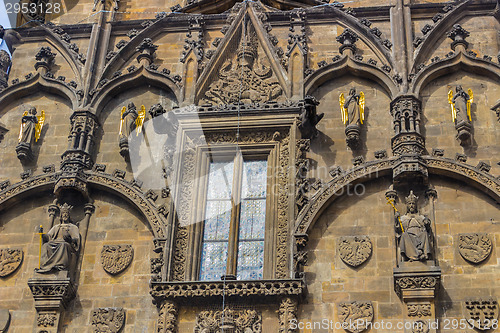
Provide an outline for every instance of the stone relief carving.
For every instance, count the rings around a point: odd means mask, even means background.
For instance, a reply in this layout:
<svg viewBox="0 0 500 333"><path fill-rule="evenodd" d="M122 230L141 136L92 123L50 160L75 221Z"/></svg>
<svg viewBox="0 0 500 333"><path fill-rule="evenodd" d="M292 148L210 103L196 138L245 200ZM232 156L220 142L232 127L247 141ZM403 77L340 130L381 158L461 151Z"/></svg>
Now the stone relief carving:
<svg viewBox="0 0 500 333"><path fill-rule="evenodd" d="M256 33L252 24L248 23L246 30L246 36L242 35L239 47L236 52L236 59L229 58L225 61L220 69L217 80L210 84L200 104L211 104L215 105L235 103L241 102L246 104L253 103L273 101L282 101L283 97L283 91L281 86L274 76L271 67L267 58L260 57L258 53L258 43Z"/></svg>
<svg viewBox="0 0 500 333"><path fill-rule="evenodd" d="M397 293L400 294L402 289L433 289L437 288L439 280L439 276L405 276L401 277L395 278L395 288Z"/></svg>
<svg viewBox="0 0 500 333"><path fill-rule="evenodd" d="M459 238L458 245L459 252L464 259L468 261L476 264L481 262L487 259L490 254L492 250L492 242L490 238L485 234L475 233L469 233L465 234L459 234Z"/></svg>
<svg viewBox="0 0 500 333"><path fill-rule="evenodd" d="M342 118L342 121L346 127L345 130L347 144L352 148L356 148L359 144L360 134L360 127L363 123L364 119L365 101L365 97L363 91L357 94L355 88L351 88L346 100L343 93L340 94L339 99L340 106Z"/></svg>
<svg viewBox="0 0 500 333"><path fill-rule="evenodd" d="M57 317L56 313L38 313L37 320L37 326L40 327L46 327L44 328L50 327L54 327L57 321Z"/></svg>
<svg viewBox="0 0 500 333"><path fill-rule="evenodd" d="M302 109L301 113L299 117L299 123L298 127L301 132L303 137L307 139L314 139L318 135L318 131L316 128L316 126L321 120L324 116L325 113L317 114L316 107L320 104L314 96L307 95L304 99L304 105Z"/></svg>
<svg viewBox="0 0 500 333"><path fill-rule="evenodd" d="M347 330L352 333L359 333L367 329L366 324L371 323L373 319L374 313L373 307L371 302L366 302L355 301L351 302L344 302L339 304L338 309L338 314L339 318L345 325Z"/></svg>
<svg viewBox="0 0 500 333"><path fill-rule="evenodd" d="M116 333L121 330L125 323L125 310L122 308L99 308L92 311L91 318L92 332L97 333Z"/></svg>
<svg viewBox="0 0 500 333"><path fill-rule="evenodd" d="M226 309L222 310L209 310L200 312L197 318L194 333L222 332L249 333L258 333L262 332L262 317L260 313L255 310L247 309L243 310Z"/></svg>
<svg viewBox="0 0 500 333"><path fill-rule="evenodd" d="M4 50L0 50L0 90L2 90L8 86L9 70L10 67L12 63L9 54Z"/></svg>
<svg viewBox="0 0 500 333"><path fill-rule="evenodd" d="M428 333L429 331L429 326L427 322L427 321L422 320L418 320L414 322L413 321L412 329L412 333Z"/></svg>
<svg viewBox="0 0 500 333"><path fill-rule="evenodd" d="M42 234L42 239L43 243L42 247L40 268L34 270L38 273L49 273L53 271L69 271L80 249L80 241L81 239L78 227L70 220L70 212L73 207L65 203L60 209L60 224L57 224L52 227L47 234Z"/></svg>
<svg viewBox="0 0 500 333"><path fill-rule="evenodd" d="M104 245L101 251L101 262L104 270L110 274L114 275L118 274L122 272L129 266L132 261L134 253L132 245Z"/></svg>
<svg viewBox="0 0 500 333"><path fill-rule="evenodd" d="M23 256L24 254L22 250L16 249L5 248L0 250L0 277L5 277L13 273L21 264L23 260Z"/></svg>
<svg viewBox="0 0 500 333"><path fill-rule="evenodd" d="M297 300L287 297L282 300L278 311L279 321L279 333L293 333L296 331L292 328L290 323L297 319L297 307L298 303Z"/></svg>
<svg viewBox="0 0 500 333"><path fill-rule="evenodd" d="M432 315L431 310L431 304L429 303L414 303L408 302L407 305L408 316L411 317L425 317L430 316Z"/></svg>
<svg viewBox="0 0 500 333"><path fill-rule="evenodd" d="M0 309L0 331L1 333L6 332L9 327L11 315L10 316L10 311L6 309Z"/></svg>
<svg viewBox="0 0 500 333"><path fill-rule="evenodd" d="M339 238L339 255L342 260L347 264L354 267L360 266L362 264L369 258L372 252L372 244L370 238L367 236L347 236Z"/></svg>
<svg viewBox="0 0 500 333"><path fill-rule="evenodd" d="M395 214L395 225L401 254L404 261L419 261L431 259L432 250L431 252L430 227L431 220L424 215L418 214L417 205L418 197L413 194L412 190L407 198L406 196L407 213L402 216L397 211Z"/></svg>
<svg viewBox="0 0 500 333"><path fill-rule="evenodd" d="M29 110L24 112L21 121L20 131L19 138L19 142L16 147L16 151L18 158L22 161L29 161L33 160L33 153L32 151L33 145L40 137L41 133L45 120L45 113L42 109L41 116L36 116L37 112L36 108L32 107Z"/></svg>
<svg viewBox="0 0 500 333"><path fill-rule="evenodd" d="M470 325L477 329L485 331L491 329L494 324L494 320L498 320L499 312L499 306L497 300L492 298L488 299L483 299L479 298L477 299L469 299L462 303L464 315Z"/></svg>
<svg viewBox="0 0 500 333"><path fill-rule="evenodd" d="M160 312L159 317L157 324L157 333L177 333L177 325L178 307L176 303L166 300L168 301L163 302L160 308Z"/></svg>

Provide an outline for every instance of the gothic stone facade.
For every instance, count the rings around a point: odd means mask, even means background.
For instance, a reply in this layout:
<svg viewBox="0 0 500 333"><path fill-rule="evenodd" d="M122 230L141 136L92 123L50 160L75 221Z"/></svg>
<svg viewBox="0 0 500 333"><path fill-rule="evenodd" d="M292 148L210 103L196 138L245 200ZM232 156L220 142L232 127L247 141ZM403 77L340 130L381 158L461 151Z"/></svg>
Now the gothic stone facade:
<svg viewBox="0 0 500 333"><path fill-rule="evenodd" d="M353 1L345 4L320 0L268 0L241 2L230 0L80 1L63 6L63 14L43 14L46 24L29 24L10 32L14 50L10 72L8 59L2 54L0 105L0 331L15 332L362 332L451 332L497 331L500 261L500 164L500 4L494 0L426 1ZM201 246L207 189L207 167L215 157L232 155L237 146L243 156L257 156L268 163L263 266L261 279L232 280L236 265L234 242L228 257L226 280L200 281ZM360 318L365 322L355 327L317 327L324 319L340 324ZM68 223L75 223L80 237L58 236L57 230L74 230ZM43 263L50 272L37 271L42 241ZM414 329L395 326L405 322L422 324ZM393 326L367 327L388 320ZM51 263L46 260L51 253L60 253Z"/></svg>

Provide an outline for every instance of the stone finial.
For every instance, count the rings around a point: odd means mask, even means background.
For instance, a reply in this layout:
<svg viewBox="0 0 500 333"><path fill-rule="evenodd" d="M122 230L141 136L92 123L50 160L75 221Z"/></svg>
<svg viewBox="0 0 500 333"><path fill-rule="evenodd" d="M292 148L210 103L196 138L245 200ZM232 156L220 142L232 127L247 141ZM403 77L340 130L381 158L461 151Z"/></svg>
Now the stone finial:
<svg viewBox="0 0 500 333"><path fill-rule="evenodd" d="M144 39L139 45L136 49L137 52L141 52L141 54L137 57L137 61L140 63L145 66L149 66L152 62L154 58L154 54L158 47L157 45L153 44L152 40L149 38L144 38Z"/></svg>
<svg viewBox="0 0 500 333"><path fill-rule="evenodd" d="M344 50L351 50L351 54L355 53L357 48L356 48L355 44L356 42L359 38L357 34L350 29L345 29L336 39L338 42L342 44L339 49L342 54L344 53Z"/></svg>
<svg viewBox="0 0 500 333"><path fill-rule="evenodd" d="M54 62L54 59L57 53L53 53L50 47L41 47L37 54L36 53L35 58L37 61L35 64L35 68L37 71L41 68L43 73L41 74L44 74L49 71Z"/></svg>
<svg viewBox="0 0 500 333"><path fill-rule="evenodd" d="M455 51L457 45L461 45L463 46L462 50L467 50L468 46L468 42L465 39L470 36L470 33L466 30L459 24L455 24L450 32L446 33L448 37L454 41L451 44L451 48Z"/></svg>

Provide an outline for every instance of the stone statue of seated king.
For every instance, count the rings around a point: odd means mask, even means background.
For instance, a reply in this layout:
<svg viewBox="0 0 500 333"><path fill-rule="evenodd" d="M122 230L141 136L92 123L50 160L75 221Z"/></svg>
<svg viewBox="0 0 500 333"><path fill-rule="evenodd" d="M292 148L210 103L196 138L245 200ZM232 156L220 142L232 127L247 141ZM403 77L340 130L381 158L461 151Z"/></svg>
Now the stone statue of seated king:
<svg viewBox="0 0 500 333"><path fill-rule="evenodd" d="M40 268L35 270L38 273L47 273L61 271L69 271L80 249L80 244L81 240L78 227L71 222L70 215L71 206L65 203L61 208L60 213L60 223L52 227L47 234L42 235L42 240L41 261Z"/></svg>

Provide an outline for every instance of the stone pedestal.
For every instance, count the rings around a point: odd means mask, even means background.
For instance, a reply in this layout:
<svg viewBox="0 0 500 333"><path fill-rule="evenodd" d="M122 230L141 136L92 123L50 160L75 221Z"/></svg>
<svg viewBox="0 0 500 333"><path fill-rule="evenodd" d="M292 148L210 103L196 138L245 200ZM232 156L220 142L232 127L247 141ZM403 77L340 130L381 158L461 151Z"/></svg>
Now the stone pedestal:
<svg viewBox="0 0 500 333"><path fill-rule="evenodd" d="M427 262L406 262L402 265L393 271L395 291L404 303L404 319L405 323L411 323L412 325L406 324L410 327L405 327L405 332L410 333L435 333L436 329L435 325L436 321L435 300L440 283L441 273L441 269L435 265L432 260Z"/></svg>
<svg viewBox="0 0 500 333"><path fill-rule="evenodd" d="M35 308L37 312L33 330L34 333L55 333L60 332L59 324L62 312L67 306L68 302L75 296L75 288L74 284L68 276L67 270L52 274L41 274L35 273L34 278L28 280L28 284L35 300Z"/></svg>
<svg viewBox="0 0 500 333"><path fill-rule="evenodd" d="M28 162L32 161L34 157L32 152L31 145L28 143L20 142L16 147L17 158L23 162Z"/></svg>
<svg viewBox="0 0 500 333"><path fill-rule="evenodd" d="M472 125L471 123L465 120L463 120L455 125L455 129L457 130L457 139L459 139L461 143L461 145L465 145L469 143L472 135L471 136Z"/></svg>
<svg viewBox="0 0 500 333"><path fill-rule="evenodd" d="M346 141L348 146L352 148L354 148L358 147L360 140L360 126L358 125L348 125L345 129Z"/></svg>

